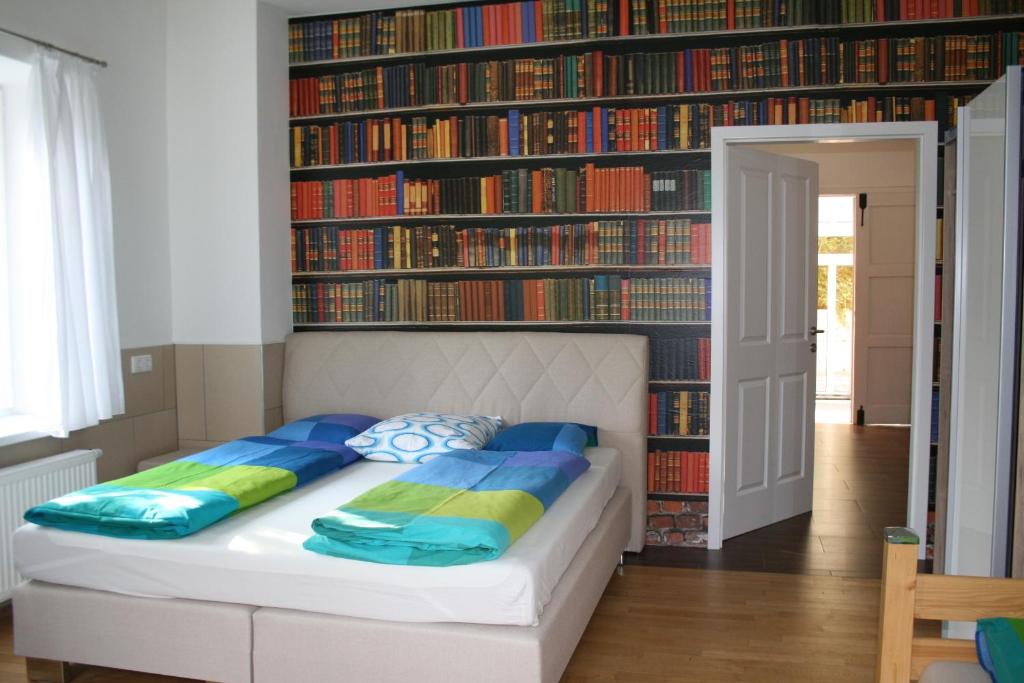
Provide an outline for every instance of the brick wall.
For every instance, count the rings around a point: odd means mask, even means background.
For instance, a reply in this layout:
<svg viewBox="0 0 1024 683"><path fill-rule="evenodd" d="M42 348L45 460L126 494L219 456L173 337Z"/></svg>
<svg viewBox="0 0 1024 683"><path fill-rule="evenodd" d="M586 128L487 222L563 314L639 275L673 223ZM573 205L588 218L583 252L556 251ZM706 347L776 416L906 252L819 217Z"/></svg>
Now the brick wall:
<svg viewBox="0 0 1024 683"><path fill-rule="evenodd" d="M708 511L707 501L649 500L647 504L647 524L646 541L647 545L703 547L707 547Z"/></svg>

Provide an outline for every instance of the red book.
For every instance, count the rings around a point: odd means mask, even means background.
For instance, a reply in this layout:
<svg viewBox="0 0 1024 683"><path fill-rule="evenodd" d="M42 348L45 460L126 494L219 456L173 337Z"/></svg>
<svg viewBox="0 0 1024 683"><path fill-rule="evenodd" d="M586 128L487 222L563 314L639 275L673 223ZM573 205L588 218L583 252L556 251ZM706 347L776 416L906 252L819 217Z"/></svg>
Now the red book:
<svg viewBox="0 0 1024 683"><path fill-rule="evenodd" d="M619 35L630 35L630 0L619 0Z"/></svg>
<svg viewBox="0 0 1024 683"><path fill-rule="evenodd" d="M654 452L647 452L647 470L646 474L647 488L648 492L654 491L655 475L655 462L656 456Z"/></svg>
<svg viewBox="0 0 1024 683"><path fill-rule="evenodd" d="M878 80L879 84L885 84L889 82L889 47L888 38L879 38L877 47L878 73Z"/></svg>
<svg viewBox="0 0 1024 683"><path fill-rule="evenodd" d="M513 30L513 40L515 44L523 44L522 25L522 12L521 3L517 2L511 5L510 8L512 16Z"/></svg>
<svg viewBox="0 0 1024 683"><path fill-rule="evenodd" d="M494 18L493 5L483 5L483 38L484 46L490 46L494 44L493 36Z"/></svg>
<svg viewBox="0 0 1024 683"><path fill-rule="evenodd" d="M459 8L455 10L456 26L456 47L461 48L465 47L464 38L464 16L465 8Z"/></svg>
<svg viewBox="0 0 1024 683"><path fill-rule="evenodd" d="M727 30L733 30L736 28L735 23L735 4L736 0L727 0L726 5L726 12ZM885 0L878 0L881 4Z"/></svg>
<svg viewBox="0 0 1024 683"><path fill-rule="evenodd" d="M536 280L537 320L541 321L546 320L545 305L544 280Z"/></svg>
<svg viewBox="0 0 1024 683"><path fill-rule="evenodd" d="M648 419L648 434L657 434L657 396L653 393L649 393L649 403L648 408L649 412Z"/></svg>
<svg viewBox="0 0 1024 683"><path fill-rule="evenodd" d="M543 15L542 0L535 0L533 10L535 25L534 29L536 42L541 42L545 40L543 25Z"/></svg>
<svg viewBox="0 0 1024 683"><path fill-rule="evenodd" d="M604 96L605 92L603 77L604 69L604 60L602 51L596 50L593 54L595 91L594 96L599 97ZM598 125L599 117L595 116L594 124L595 138L597 137L596 131L601 127ZM595 149L598 147L595 143Z"/></svg>

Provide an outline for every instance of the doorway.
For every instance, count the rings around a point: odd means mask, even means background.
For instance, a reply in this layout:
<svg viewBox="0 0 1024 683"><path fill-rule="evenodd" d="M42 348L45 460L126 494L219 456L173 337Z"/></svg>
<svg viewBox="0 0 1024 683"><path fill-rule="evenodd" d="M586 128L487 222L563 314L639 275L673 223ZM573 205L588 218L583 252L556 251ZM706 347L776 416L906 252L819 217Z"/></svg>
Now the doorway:
<svg viewBox="0 0 1024 683"><path fill-rule="evenodd" d="M863 333L853 324L853 346L859 340L869 351L869 359L858 364L856 354L850 372L842 373L842 359L817 360L827 371L820 388L827 394L842 396L844 375L856 402L858 369L869 376L868 388L876 392L877 405L893 412L899 407L893 398L902 393L907 399L902 409L906 419L883 421L911 423L902 468L906 475L904 484L890 473L881 475L893 481L905 513L899 521L923 530L926 515L932 344L931 339L934 265L927 255L934 254L936 131L934 123L901 123L893 124L841 124L775 127L725 128L713 131L712 148L713 188L716 198L713 223L724 227L729 200L727 148L755 143L763 150L769 143L776 153L784 154L784 146L800 143L853 143L905 141L912 149L916 181L908 208L899 202L883 202L879 214L910 216L906 235L886 234L867 253L876 267L865 293L856 290L853 298L878 302L877 310L893 312L906 304L905 315L884 316L891 320L900 320L903 328L885 327L877 317ZM725 507L727 489L736 494L735 465L726 461L728 457L738 458L737 453L756 456L745 464L748 472L753 465L781 481L783 472L778 463L786 457L793 440L767 434L778 422L791 421L799 434L799 420L794 420L786 410L764 411L767 419L758 421L754 433L765 427L766 436L751 449L733 444L729 453L724 449L728 431L725 422L730 410L736 415L736 393L728 390L726 375L733 366L727 353L725 311L737 285L729 280L729 272L737 272L737 264L727 263L730 240L724 228L715 230L714 266L713 345L713 385L725 388L712 398L711 483L709 514L709 548L722 548L725 516L743 506ZM815 307L805 340L811 349L815 331L828 332L828 326L819 323L817 310L823 310L824 319L841 320L840 267L850 268L848 256L826 265L824 308ZM920 257L909 263L889 263L893 245L890 238L897 238ZM758 383L747 382L742 388L754 398L771 397L772 381L766 381L758 394ZM911 287L908 296L891 295L891 283L908 276ZM871 373L871 357L887 359L895 371ZM834 307L828 308L829 268L834 267ZM821 342L837 351L844 343L838 328L836 337ZM907 376L901 391L896 387L900 374ZM871 489L871 482L862 480L857 486ZM884 518L892 522L893 510L887 510ZM742 353L740 346L733 345L731 353ZM747 490L765 489L760 482ZM845 502L857 505L856 499L848 496ZM853 257L860 259L860 243ZM733 188L755 183L733 183ZM780 387L785 383L777 378L773 383ZM816 394L820 385L815 380L813 388ZM813 284L818 278L816 263ZM801 419L813 420L813 407L812 414ZM808 497L805 511L812 506ZM810 461L801 466L813 468Z"/></svg>
<svg viewBox="0 0 1024 683"><path fill-rule="evenodd" d="M815 395L815 424L850 424L853 420L851 405L853 370L855 210L858 197L854 195L830 195L820 194L818 202L818 223L816 328L823 331L818 337Z"/></svg>

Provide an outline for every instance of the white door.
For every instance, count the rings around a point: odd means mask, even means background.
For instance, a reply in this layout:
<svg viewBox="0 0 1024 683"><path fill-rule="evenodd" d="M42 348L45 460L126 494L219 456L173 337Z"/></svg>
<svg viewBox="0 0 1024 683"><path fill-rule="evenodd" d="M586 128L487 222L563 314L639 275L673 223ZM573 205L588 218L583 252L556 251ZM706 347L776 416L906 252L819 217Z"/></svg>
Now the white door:
<svg viewBox="0 0 1024 683"><path fill-rule="evenodd" d="M810 511L812 502L814 451L815 335L818 173L817 164L732 145L726 148L725 234L724 419L723 539Z"/></svg>
<svg viewBox="0 0 1024 683"><path fill-rule="evenodd" d="M910 424L913 348L916 206L914 188L869 193L863 226L858 219L856 228L855 271L854 375L852 407L864 406L866 424Z"/></svg>

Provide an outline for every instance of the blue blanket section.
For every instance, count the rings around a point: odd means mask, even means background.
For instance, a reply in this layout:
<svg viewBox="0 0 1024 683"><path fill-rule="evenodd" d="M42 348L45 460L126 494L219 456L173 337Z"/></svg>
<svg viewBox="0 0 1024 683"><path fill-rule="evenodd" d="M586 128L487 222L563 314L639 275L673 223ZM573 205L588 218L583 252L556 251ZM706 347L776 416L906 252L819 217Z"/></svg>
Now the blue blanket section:
<svg viewBox="0 0 1024 683"><path fill-rule="evenodd" d="M590 465L585 458L563 451L522 452L466 451L444 454L370 490L350 502L313 521L314 534L303 544L306 549L327 555L388 564L447 566L495 559L533 525L556 500Z"/></svg>
<svg viewBox="0 0 1024 683"><path fill-rule="evenodd" d="M279 494L304 485L360 459L356 452L341 444L313 440L299 441L253 435L133 475L80 490L31 508L25 514L26 521L67 530L124 538L145 539L171 539L192 534L236 512L260 503Z"/></svg>

